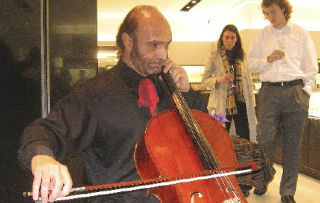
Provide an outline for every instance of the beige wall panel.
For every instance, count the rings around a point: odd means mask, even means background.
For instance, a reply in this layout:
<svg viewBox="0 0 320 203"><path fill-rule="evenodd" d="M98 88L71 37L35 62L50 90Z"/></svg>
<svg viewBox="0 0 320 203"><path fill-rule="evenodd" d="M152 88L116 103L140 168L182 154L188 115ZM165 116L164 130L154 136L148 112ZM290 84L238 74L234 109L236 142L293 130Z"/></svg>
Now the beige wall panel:
<svg viewBox="0 0 320 203"><path fill-rule="evenodd" d="M169 49L169 57L178 64L181 65L204 65L209 55L213 45L213 42L172 42Z"/></svg>

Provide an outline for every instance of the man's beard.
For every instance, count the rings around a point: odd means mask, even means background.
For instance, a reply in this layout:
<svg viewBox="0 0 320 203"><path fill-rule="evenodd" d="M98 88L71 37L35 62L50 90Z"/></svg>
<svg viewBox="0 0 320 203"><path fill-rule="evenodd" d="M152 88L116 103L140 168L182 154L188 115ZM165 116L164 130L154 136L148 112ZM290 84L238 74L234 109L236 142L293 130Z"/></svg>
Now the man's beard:
<svg viewBox="0 0 320 203"><path fill-rule="evenodd" d="M130 58L133 64L138 71L139 72L148 76L149 75L161 72L161 66L162 62L160 61L151 61L153 60L147 57L143 57L139 52L136 41L134 41L132 51L130 55Z"/></svg>

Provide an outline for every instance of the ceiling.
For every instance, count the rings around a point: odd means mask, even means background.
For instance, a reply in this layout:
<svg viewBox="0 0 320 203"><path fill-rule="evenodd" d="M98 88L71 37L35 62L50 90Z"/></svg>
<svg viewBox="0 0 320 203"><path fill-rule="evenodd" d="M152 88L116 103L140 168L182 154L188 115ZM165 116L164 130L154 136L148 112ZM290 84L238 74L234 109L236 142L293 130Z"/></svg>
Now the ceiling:
<svg viewBox="0 0 320 203"><path fill-rule="evenodd" d="M227 24L233 24L237 26L239 30L252 29L260 29L268 24L261 12L261 0L202 0L188 12L179 11L191 0L97 0L98 14L98 46L113 46L118 28L127 13L134 7L138 5L152 5L157 7L169 21L173 35L173 41L197 42L201 41L208 42L217 40L223 27ZM291 21L301 25L308 30L320 31L320 0L288 0L292 3L294 12ZM106 53L113 55L99 60L114 60L115 53Z"/></svg>
<svg viewBox="0 0 320 203"><path fill-rule="evenodd" d="M98 41L108 41L112 40L113 36L122 20L125 17L129 10L138 5L152 5L157 7L166 17L171 25L173 32L180 37L173 36L173 40L183 41L188 40L181 36L180 32L182 31L184 36L188 32L192 37L192 31L190 34L190 29L194 31L195 29L199 30L199 26L204 27L210 27L210 23L219 19L222 13L226 13L225 11L238 7L249 2L258 2L255 0L202 0L188 12L180 11L190 0L115 0L98 0L98 36Z"/></svg>
<svg viewBox="0 0 320 203"><path fill-rule="evenodd" d="M262 16L260 5L262 0L202 0L193 8L188 12L179 11L191 0L97 0L98 10L98 41L103 42L110 41L114 41L115 35L119 26L126 15L132 8L138 5L152 5L157 7L165 16L168 20L171 26L173 34L173 41L215 41L218 37L223 27L227 24L231 23L236 25L239 30L248 29L260 29L269 23ZM290 0L294 9L292 19L295 23L303 25L308 30L320 30L320 24L318 23L320 19L320 0Z"/></svg>
<svg viewBox="0 0 320 203"><path fill-rule="evenodd" d="M137 5L153 5L157 7L161 11L167 13L175 13L180 11L180 9L184 7L190 0L115 0L98 0L99 12L107 13L111 15L116 15L129 12L128 11L132 8ZM204 14L220 8L224 8L229 5L237 4L245 0L202 0L193 8L188 12L193 13Z"/></svg>

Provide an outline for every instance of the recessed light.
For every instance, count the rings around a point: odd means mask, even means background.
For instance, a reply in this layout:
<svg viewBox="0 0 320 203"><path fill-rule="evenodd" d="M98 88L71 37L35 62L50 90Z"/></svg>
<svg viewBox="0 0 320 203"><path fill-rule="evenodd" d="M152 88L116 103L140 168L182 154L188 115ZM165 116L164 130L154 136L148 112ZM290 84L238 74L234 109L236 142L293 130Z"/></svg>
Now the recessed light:
<svg viewBox="0 0 320 203"><path fill-rule="evenodd" d="M201 1L202 0L192 0L188 2L180 11L188 11Z"/></svg>

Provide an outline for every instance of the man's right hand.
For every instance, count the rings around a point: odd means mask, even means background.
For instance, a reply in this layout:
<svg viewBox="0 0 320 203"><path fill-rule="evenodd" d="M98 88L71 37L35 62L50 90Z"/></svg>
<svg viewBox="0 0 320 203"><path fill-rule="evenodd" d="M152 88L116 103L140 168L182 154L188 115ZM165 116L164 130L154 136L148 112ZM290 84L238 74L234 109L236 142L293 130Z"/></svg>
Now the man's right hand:
<svg viewBox="0 0 320 203"><path fill-rule="evenodd" d="M41 196L42 203L46 203L48 201L53 202L59 197L63 197L69 194L72 187L72 180L68 170L66 166L55 160L53 157L45 155L38 155L32 158L31 167L33 175L34 175L33 188L32 192L34 200L38 200L39 196Z"/></svg>
<svg viewBox="0 0 320 203"><path fill-rule="evenodd" d="M285 52L281 50L273 50L273 52L267 57L267 61L270 63L273 63L274 61L281 60L285 57Z"/></svg>

